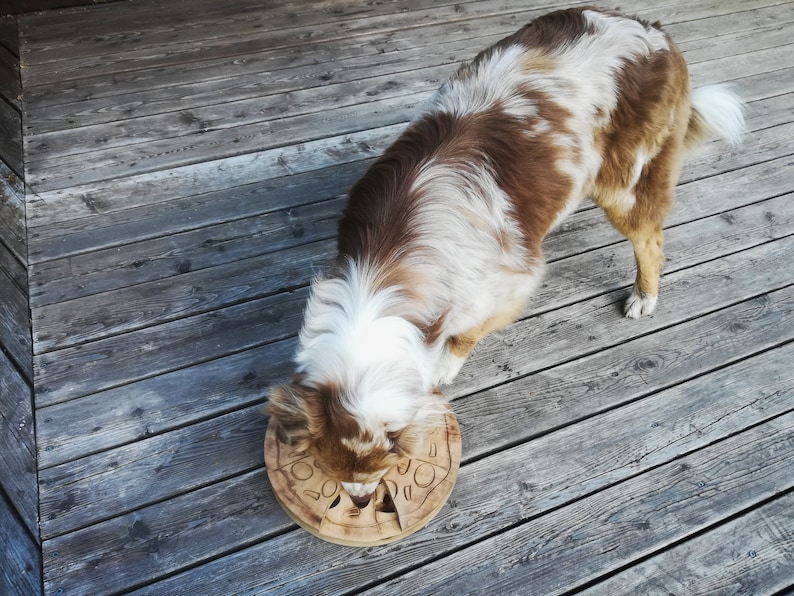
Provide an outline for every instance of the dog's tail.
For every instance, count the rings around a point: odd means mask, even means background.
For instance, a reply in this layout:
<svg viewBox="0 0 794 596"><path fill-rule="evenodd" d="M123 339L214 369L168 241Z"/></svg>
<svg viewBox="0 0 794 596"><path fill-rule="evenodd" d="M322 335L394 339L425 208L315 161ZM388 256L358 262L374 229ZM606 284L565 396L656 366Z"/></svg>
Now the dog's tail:
<svg viewBox="0 0 794 596"><path fill-rule="evenodd" d="M744 103L739 97L725 85L709 85L692 90L691 96L692 110L685 138L686 148L691 149L699 145L710 136L716 136L728 142L733 146L737 146L745 129L744 114Z"/></svg>

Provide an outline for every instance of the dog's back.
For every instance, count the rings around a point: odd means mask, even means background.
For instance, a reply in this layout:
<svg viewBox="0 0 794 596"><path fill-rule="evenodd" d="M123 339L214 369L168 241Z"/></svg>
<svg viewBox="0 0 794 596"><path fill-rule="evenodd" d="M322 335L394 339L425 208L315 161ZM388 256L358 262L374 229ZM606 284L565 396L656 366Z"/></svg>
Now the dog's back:
<svg viewBox="0 0 794 596"><path fill-rule="evenodd" d="M641 309L648 309L657 292L653 279L661 265L661 223L670 206L691 117L689 80L685 62L673 42L658 26L610 12L576 8L544 16L486 50L458 70L428 103L423 113L353 188L339 230L340 257L380 271L382 278L407 287L423 313L422 319L462 357L485 333L510 323L522 312L541 274L543 237L588 195L604 208L613 224L631 239L647 246L641 259L649 284L636 287ZM448 362L440 375L439 380L450 380L457 366Z"/></svg>

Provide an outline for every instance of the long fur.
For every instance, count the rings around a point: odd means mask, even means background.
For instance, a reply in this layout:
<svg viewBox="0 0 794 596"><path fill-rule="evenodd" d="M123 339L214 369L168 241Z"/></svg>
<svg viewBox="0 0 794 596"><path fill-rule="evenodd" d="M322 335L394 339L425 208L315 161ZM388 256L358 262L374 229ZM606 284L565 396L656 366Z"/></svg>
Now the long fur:
<svg viewBox="0 0 794 596"><path fill-rule="evenodd" d="M314 282L305 313L293 382L272 390L269 411L285 439L313 452L319 464L356 498L365 500L396 458L416 452L428 425L437 424L444 404L434 388L452 380L480 338L520 317L543 272L542 239L589 194L615 226L632 241L638 266L634 288L625 305L626 316L634 318L650 313L656 304L662 255L662 220L670 207L683 153L713 133L735 143L743 128L741 101L723 86L706 87L691 94L685 61L671 39L657 26L613 12L587 8L555 12L533 22L463 65L435 94L418 117L351 190L339 227L337 266Z"/></svg>

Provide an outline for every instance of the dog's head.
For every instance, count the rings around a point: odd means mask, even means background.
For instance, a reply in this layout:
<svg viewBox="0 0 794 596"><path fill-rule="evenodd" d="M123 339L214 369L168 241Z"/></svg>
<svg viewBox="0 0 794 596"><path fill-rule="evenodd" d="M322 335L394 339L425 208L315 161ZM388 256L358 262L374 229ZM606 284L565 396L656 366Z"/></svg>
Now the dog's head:
<svg viewBox="0 0 794 596"><path fill-rule="evenodd" d="M316 462L327 475L341 483L352 499L359 506L366 505L384 475L403 457L411 457L423 443L433 416L428 414L428 409L438 409L439 399L432 399L436 408L418 408L407 417L404 413L389 420L374 419L365 412L356 411L355 402L350 400L342 388L330 383L316 385L306 382L302 375L297 375L291 383L271 388L269 404L266 409L276 427L279 440L313 456Z"/></svg>

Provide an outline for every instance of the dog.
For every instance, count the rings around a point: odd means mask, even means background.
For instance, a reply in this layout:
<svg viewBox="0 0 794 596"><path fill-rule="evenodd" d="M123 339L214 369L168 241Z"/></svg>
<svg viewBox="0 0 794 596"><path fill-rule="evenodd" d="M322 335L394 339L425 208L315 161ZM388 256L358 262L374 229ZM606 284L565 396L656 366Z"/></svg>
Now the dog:
<svg viewBox="0 0 794 596"><path fill-rule="evenodd" d="M736 144L743 130L742 100L722 85L691 90L687 67L681 52L659 25L598 8L575 8L542 16L465 63L432 97L418 116L352 188L338 227L338 256L330 272L314 280L306 306L292 382L272 387L267 410L282 440L311 453L324 471L342 485L357 506L366 506L383 475L401 458L415 454L430 426L440 423L445 405L436 388L452 381L477 343L487 334L510 325L521 316L544 271L542 239L588 196L604 211L611 224L632 242L637 268L636 279L623 311L631 320L651 313L656 306L663 258L663 220L670 209L684 154L711 134Z"/></svg>

